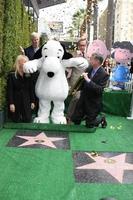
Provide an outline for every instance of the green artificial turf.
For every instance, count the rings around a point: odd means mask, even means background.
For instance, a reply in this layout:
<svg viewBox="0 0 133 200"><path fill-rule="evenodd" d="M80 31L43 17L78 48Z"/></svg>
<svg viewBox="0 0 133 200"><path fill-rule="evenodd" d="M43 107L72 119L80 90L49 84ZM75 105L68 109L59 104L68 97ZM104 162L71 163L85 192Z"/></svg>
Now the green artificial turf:
<svg viewBox="0 0 133 200"><path fill-rule="evenodd" d="M72 174L71 156L71 152L67 151L52 151L44 150L46 151L41 150L21 149L16 149L9 148L5 149L0 149L1 164L0 165L0 200L34 200L47 199L52 200L67 199L67 195L71 190L74 186L73 176L69 176Z"/></svg>
<svg viewBox="0 0 133 200"><path fill-rule="evenodd" d="M83 125L72 125L56 124L47 124L31 123L5 123L4 128L17 129L25 129L36 130L55 131L61 132L63 131L68 132L72 131L70 132L85 132L90 133L95 132L96 128L87 128Z"/></svg>
<svg viewBox="0 0 133 200"><path fill-rule="evenodd" d="M133 120L127 120L127 119L123 117L113 116L107 116L107 119L108 125L106 129L98 128L97 128L96 132L91 134L83 133L75 134L77 133L71 133L70 135L71 147L73 150L77 150L102 151L107 151L126 152L133 152Z"/></svg>
<svg viewBox="0 0 133 200"><path fill-rule="evenodd" d="M76 126L73 130L68 128L66 132L69 134L70 144L70 149L66 150L50 149L25 148L9 147L6 146L9 141L16 133L19 130L37 129L49 130L49 127L57 132L59 125L57 126L51 125L47 128L46 126L41 126L35 127L35 125L27 124L5 124L4 128L0 130L0 200L98 200L103 197L111 196L116 198L118 200L133 200L133 184L104 184L100 183L96 184L82 183L76 183L74 176L74 164L72 158L73 152L80 151L94 151L117 152L133 152L133 121L130 121L125 118L114 116L107 116L108 125L106 129L97 128L95 132L91 132L81 131L81 127ZM59 133L64 130L64 125L61 127Z"/></svg>

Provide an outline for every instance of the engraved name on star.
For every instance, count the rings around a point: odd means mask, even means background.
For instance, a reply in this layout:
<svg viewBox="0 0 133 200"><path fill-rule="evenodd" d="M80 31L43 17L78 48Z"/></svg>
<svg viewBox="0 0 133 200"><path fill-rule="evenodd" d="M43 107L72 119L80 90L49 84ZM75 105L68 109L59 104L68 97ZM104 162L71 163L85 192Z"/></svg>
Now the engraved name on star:
<svg viewBox="0 0 133 200"><path fill-rule="evenodd" d="M126 156L126 153L121 154L116 156L114 156L110 158L103 157L101 156L93 157L90 153L86 153L88 156L92 158L95 162L96 163L92 163L81 166L76 168L77 169L102 169L106 171L110 174L116 179L118 180L118 182L122 183L123 179L124 170L133 170L133 164L128 163L127 164L125 160Z"/></svg>
<svg viewBox="0 0 133 200"><path fill-rule="evenodd" d="M56 141L65 140L66 138L53 137L49 137L43 132L35 136L17 136L17 137L27 140L27 141L19 145L20 147L25 146L33 145L35 144L39 144L53 148L57 148L54 144L53 142Z"/></svg>

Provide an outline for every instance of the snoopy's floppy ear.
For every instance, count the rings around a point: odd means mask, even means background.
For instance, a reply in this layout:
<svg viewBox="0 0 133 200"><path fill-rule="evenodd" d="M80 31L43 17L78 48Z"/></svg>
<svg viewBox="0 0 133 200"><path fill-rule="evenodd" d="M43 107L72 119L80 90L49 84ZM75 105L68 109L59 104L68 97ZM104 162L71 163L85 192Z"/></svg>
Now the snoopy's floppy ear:
<svg viewBox="0 0 133 200"><path fill-rule="evenodd" d="M73 55L68 52L64 52L63 58L61 59L69 59L73 57Z"/></svg>
<svg viewBox="0 0 133 200"><path fill-rule="evenodd" d="M69 59L73 57L73 55L66 51L65 45L61 43L62 48L63 46L64 54L62 59Z"/></svg>
<svg viewBox="0 0 133 200"><path fill-rule="evenodd" d="M73 55L66 51L66 50L65 46L61 43L62 48L63 46L64 54L62 59L69 59L73 57ZM45 44L43 44L36 52L34 55L34 59L38 59L42 57L42 49Z"/></svg>

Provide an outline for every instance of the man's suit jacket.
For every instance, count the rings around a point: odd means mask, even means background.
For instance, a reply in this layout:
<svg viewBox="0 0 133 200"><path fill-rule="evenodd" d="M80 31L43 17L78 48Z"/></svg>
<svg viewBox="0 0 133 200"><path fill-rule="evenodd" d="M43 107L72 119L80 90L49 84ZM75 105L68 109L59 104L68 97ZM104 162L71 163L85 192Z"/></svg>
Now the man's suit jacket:
<svg viewBox="0 0 133 200"><path fill-rule="evenodd" d="M30 59L28 60L33 60L34 58L35 51L34 50L34 49L32 45L24 49L25 55Z"/></svg>
<svg viewBox="0 0 133 200"><path fill-rule="evenodd" d="M84 81L82 88L81 95L81 100L83 104L82 105L86 110L86 108L93 112L98 113L101 111L102 99L102 94L105 87L107 83L109 76L101 66L96 72L92 78L91 77L92 72L93 68L91 67L90 67L85 71L88 73L88 77L92 80L90 82Z"/></svg>

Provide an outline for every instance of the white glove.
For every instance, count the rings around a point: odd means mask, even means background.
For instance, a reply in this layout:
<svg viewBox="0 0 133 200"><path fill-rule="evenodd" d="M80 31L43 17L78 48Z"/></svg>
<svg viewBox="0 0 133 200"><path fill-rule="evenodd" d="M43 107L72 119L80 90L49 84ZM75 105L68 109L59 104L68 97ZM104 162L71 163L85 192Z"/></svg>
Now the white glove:
<svg viewBox="0 0 133 200"><path fill-rule="evenodd" d="M88 61L86 61L88 60L82 57L77 57L75 58L71 58L67 60L63 60L63 65L66 67L74 67L79 68L85 70L89 65Z"/></svg>
<svg viewBox="0 0 133 200"><path fill-rule="evenodd" d="M36 59L31 61L29 61L24 64L23 69L24 73L32 73L36 72L40 67L41 69L43 59L41 57L40 59Z"/></svg>
<svg viewBox="0 0 133 200"><path fill-rule="evenodd" d="M23 69L24 73L33 73L37 71L37 67L35 62L34 64L34 61L30 61L26 62L23 66Z"/></svg>

